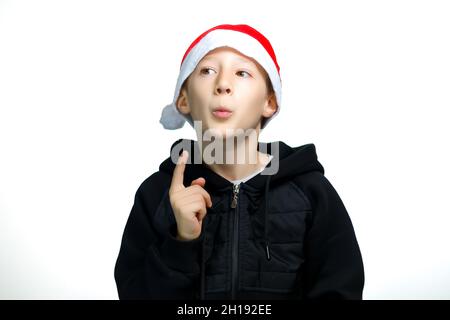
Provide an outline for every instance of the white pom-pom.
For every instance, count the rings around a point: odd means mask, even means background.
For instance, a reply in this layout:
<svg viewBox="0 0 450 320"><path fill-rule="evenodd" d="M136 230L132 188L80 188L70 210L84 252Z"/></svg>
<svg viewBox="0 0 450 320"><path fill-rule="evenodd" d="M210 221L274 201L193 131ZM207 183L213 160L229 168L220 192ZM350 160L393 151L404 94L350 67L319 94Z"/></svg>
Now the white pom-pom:
<svg viewBox="0 0 450 320"><path fill-rule="evenodd" d="M175 108L174 103L167 105L163 108L160 120L159 122L162 124L165 129L173 130L178 129L183 127L186 120Z"/></svg>

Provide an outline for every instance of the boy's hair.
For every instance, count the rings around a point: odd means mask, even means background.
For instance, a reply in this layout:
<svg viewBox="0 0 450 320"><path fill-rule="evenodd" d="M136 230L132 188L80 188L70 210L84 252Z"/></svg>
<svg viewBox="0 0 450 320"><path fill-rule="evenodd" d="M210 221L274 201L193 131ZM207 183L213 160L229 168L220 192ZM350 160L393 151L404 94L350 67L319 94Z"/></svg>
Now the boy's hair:
<svg viewBox="0 0 450 320"><path fill-rule="evenodd" d="M261 69L261 70L264 74L266 85L267 91L267 95L270 96L275 94L272 83L267 72L262 68ZM187 93L187 83L190 78L190 76L188 76L181 86L180 92L184 90L185 89ZM261 117L261 127L263 127L265 122L267 121L267 118L263 117Z"/></svg>

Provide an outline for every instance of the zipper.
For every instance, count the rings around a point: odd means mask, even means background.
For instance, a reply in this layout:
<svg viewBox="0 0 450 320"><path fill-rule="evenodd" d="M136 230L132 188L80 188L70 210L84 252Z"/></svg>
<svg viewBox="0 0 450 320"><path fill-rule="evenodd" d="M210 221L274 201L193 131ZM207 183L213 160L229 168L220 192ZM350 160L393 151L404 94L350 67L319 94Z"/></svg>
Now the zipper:
<svg viewBox="0 0 450 320"><path fill-rule="evenodd" d="M238 196L239 192L240 184L237 184L233 185L233 197L231 205L231 208L236 208L237 206Z"/></svg>
<svg viewBox="0 0 450 320"><path fill-rule="evenodd" d="M234 300L236 299L236 295L238 283L238 253L239 231L239 222L238 199L240 187L240 184L234 184L233 187L233 198L231 204L231 208L235 209L234 222L233 234L232 251L232 269L231 276L232 274L231 291L231 299Z"/></svg>

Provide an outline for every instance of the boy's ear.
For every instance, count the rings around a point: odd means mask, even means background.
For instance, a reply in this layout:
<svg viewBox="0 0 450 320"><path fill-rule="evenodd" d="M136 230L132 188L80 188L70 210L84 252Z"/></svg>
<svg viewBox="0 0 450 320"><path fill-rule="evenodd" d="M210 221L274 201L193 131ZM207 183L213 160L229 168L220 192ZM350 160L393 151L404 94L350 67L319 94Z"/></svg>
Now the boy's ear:
<svg viewBox="0 0 450 320"><path fill-rule="evenodd" d="M189 114L190 112L189 101L188 103L187 93L185 88L183 88L180 93L178 98L176 102L176 106L179 111L184 114Z"/></svg>
<svg viewBox="0 0 450 320"><path fill-rule="evenodd" d="M263 116L267 118L271 117L277 110L278 106L277 107L276 97L274 93L272 93L267 99L266 104L263 111Z"/></svg>

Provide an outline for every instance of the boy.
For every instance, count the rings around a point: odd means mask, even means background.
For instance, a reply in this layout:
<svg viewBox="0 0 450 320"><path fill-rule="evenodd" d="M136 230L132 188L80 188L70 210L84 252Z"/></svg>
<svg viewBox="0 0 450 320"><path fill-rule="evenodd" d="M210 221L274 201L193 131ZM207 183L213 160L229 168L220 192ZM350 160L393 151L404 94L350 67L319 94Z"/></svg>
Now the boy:
<svg viewBox="0 0 450 320"><path fill-rule="evenodd" d="M258 31L247 25L220 25L206 31L193 41L183 58L172 104L165 107L160 121L167 130L181 128L186 120L196 129L198 140L177 140L171 147L171 156L161 163L159 170L144 181L136 192L135 201L126 225L115 270L119 299L314 299L318 298L361 299L364 283L364 272L361 254L350 218L338 194L324 175L324 169L318 161L313 143L293 148L280 141L265 144L257 141L260 132L279 111L281 102L281 82L277 60L270 42ZM234 154L238 155L238 161L234 161Z"/></svg>

